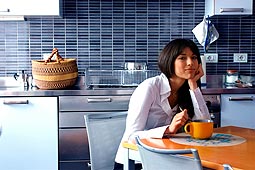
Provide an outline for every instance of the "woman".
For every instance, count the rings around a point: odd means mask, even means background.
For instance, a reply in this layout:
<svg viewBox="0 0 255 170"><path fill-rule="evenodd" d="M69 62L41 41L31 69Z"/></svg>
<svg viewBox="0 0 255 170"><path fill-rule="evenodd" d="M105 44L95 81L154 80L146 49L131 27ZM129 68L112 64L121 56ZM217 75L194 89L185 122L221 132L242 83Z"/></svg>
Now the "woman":
<svg viewBox="0 0 255 170"><path fill-rule="evenodd" d="M160 138L174 134L181 130L188 120L193 119L210 119L210 115L200 89L200 79L204 73L201 64L201 60L199 50L195 43L193 41L185 39L175 39L167 44L162 51L158 60L158 65L161 72L161 75L150 78L141 83L135 90L130 99L128 114L126 124L126 129L122 141L133 140L135 136L139 135L142 138L149 137ZM124 156L122 147L120 144L116 157L114 170L118 170L123 169Z"/></svg>

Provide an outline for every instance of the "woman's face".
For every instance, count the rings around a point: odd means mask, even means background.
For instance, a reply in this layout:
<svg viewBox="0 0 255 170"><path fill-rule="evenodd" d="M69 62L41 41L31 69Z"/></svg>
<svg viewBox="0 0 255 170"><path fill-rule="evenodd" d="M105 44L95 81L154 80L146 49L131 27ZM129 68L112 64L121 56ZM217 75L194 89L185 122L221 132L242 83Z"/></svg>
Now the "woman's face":
<svg viewBox="0 0 255 170"><path fill-rule="evenodd" d="M190 79L194 77L197 71L199 66L198 61L198 56L197 56L187 47L188 48L184 48L184 49L180 55L178 56L174 62L175 75L180 78L186 79Z"/></svg>

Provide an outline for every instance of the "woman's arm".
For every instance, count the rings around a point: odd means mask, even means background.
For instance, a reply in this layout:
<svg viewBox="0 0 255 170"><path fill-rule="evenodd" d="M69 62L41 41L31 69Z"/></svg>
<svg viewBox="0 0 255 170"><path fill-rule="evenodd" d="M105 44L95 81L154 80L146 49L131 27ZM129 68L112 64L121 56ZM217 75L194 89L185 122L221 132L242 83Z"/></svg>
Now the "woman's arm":
<svg viewBox="0 0 255 170"><path fill-rule="evenodd" d="M194 113L195 113L194 117L191 119L210 119L210 115L207 107L203 97L202 93L197 84L197 82L204 74L201 63L199 66L194 77L194 78L188 80L188 82L190 89L190 93L194 109Z"/></svg>
<svg viewBox="0 0 255 170"><path fill-rule="evenodd" d="M202 66L200 63L199 66L194 77L192 79L188 79L188 83L191 90L194 90L198 87L197 82L204 74L204 72L202 68Z"/></svg>
<svg viewBox="0 0 255 170"><path fill-rule="evenodd" d="M126 124L126 129L124 137L127 141L128 139L132 140L133 137L137 135L142 138L147 137L162 138L169 124L170 120L169 116L166 112L170 111L170 109L167 98L166 97L166 101L160 101L159 100L163 99L159 95L160 93L158 87L153 85L155 83L149 84L145 83L138 87L133 94L130 100L129 108L128 113ZM164 102L164 106L160 106L159 102L160 103ZM169 107L169 109L164 110L162 107Z"/></svg>
<svg viewBox="0 0 255 170"><path fill-rule="evenodd" d="M172 134L175 134L181 127L185 125L185 124L189 118L188 116L187 109L184 109L184 110L179 113L178 113L175 115L174 116L170 124L166 130L164 134L164 136L168 136Z"/></svg>
<svg viewBox="0 0 255 170"><path fill-rule="evenodd" d="M153 102L154 99L153 94L151 88L153 88L148 85L150 84L140 84L135 90L130 99L128 114L126 122L126 130L124 136L128 139L132 136L139 135L140 131L144 131L148 117L149 111Z"/></svg>
<svg viewBox="0 0 255 170"><path fill-rule="evenodd" d="M193 120L196 119L210 119L210 116L208 108L202 94L201 90L198 88L194 89L196 90L190 90L190 93L194 109L194 113L195 113L194 117L192 118Z"/></svg>

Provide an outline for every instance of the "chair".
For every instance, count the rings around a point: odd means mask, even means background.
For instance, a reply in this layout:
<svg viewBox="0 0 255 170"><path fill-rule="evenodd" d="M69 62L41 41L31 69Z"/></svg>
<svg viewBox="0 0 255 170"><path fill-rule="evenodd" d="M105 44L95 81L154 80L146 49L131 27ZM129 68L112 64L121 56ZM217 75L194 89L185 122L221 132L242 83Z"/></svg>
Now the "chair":
<svg viewBox="0 0 255 170"><path fill-rule="evenodd" d="M224 170L233 170L233 168L228 164L223 164Z"/></svg>
<svg viewBox="0 0 255 170"><path fill-rule="evenodd" d="M91 166L91 170L112 170L114 166L115 158L122 137L124 133L126 120L127 112L112 112L114 113L96 114L89 114L84 116L88 136L90 156Z"/></svg>
<svg viewBox="0 0 255 170"><path fill-rule="evenodd" d="M199 155L196 149L177 149L179 150L162 149L154 148L146 145L141 141L139 137L135 137L136 141L140 155L142 164L144 170L154 170L158 169L163 170L201 170L203 169ZM183 155L185 154L191 154L194 156L192 157Z"/></svg>

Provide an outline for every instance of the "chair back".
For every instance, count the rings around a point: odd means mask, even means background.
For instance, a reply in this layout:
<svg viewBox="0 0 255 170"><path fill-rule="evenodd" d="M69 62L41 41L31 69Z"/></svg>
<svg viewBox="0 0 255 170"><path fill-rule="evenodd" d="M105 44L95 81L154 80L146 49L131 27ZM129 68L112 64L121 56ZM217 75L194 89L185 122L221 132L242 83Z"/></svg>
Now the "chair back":
<svg viewBox="0 0 255 170"><path fill-rule="evenodd" d="M123 112L118 112L99 114L89 114L84 116L85 122L88 138L89 144L90 158L91 166L91 170L112 170L114 166L115 158L120 142L125 130L127 111Z"/></svg>
<svg viewBox="0 0 255 170"><path fill-rule="evenodd" d="M232 165L227 164L223 164L224 170L232 170L234 169L230 166Z"/></svg>
<svg viewBox="0 0 255 170"><path fill-rule="evenodd" d="M148 146L143 143L142 142L139 137L136 137L136 141L141 158L142 165L144 170L154 170L158 169L163 170L201 170L203 169L199 155L196 149L180 149L176 150L170 149L161 149L155 148ZM187 154L192 154L192 157L184 155Z"/></svg>

